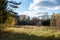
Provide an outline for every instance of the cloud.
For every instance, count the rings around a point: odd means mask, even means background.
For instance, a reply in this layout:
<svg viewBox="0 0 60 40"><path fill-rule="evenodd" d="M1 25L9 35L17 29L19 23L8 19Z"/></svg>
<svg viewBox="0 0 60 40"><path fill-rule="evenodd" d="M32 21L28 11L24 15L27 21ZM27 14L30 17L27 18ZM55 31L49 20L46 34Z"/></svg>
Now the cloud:
<svg viewBox="0 0 60 40"><path fill-rule="evenodd" d="M35 14L39 12L33 11L24 11L19 14L20 15L24 15L32 17L36 17L39 16Z"/></svg>
<svg viewBox="0 0 60 40"><path fill-rule="evenodd" d="M48 12L44 12L32 11L24 11L22 12L18 15L23 15L30 16L30 18L37 17L37 18L41 16L46 15L44 14ZM48 13L48 15L49 15L49 14Z"/></svg>
<svg viewBox="0 0 60 40"><path fill-rule="evenodd" d="M32 17L30 18L35 17L41 16L44 15L47 11L49 14L47 15L50 15L54 12L58 12L55 10L60 10L60 0L33 0L32 4L31 2L29 8L27 11L23 11L20 13L19 11L20 14L18 15L26 15ZM25 1L26 1L27 0L25 0Z"/></svg>
<svg viewBox="0 0 60 40"><path fill-rule="evenodd" d="M49 12L51 10L60 10L60 0L33 0L33 4L32 2L29 7L30 10L40 11L44 12L42 11L48 11Z"/></svg>

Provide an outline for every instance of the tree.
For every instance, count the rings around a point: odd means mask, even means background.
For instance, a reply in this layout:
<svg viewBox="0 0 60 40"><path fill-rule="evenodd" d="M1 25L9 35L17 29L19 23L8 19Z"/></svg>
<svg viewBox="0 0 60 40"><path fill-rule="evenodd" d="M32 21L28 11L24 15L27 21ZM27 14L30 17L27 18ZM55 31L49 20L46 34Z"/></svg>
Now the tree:
<svg viewBox="0 0 60 40"><path fill-rule="evenodd" d="M60 26L60 14L53 14L52 16L51 14L51 19L50 23L52 24L49 25L54 26Z"/></svg>
<svg viewBox="0 0 60 40"><path fill-rule="evenodd" d="M0 0L0 33L2 29L3 31L4 28L13 26L15 23L13 22L15 22L14 18L15 13L12 9L12 11L8 10L6 10L8 2L9 3L11 3L11 6L9 7L15 8L19 8L16 6L15 5L18 5L22 3L17 3L12 1L2 0ZM12 5L13 3L14 5ZM12 14L13 12L14 14Z"/></svg>
<svg viewBox="0 0 60 40"><path fill-rule="evenodd" d="M31 17L27 16L26 21L29 20L31 19L29 18Z"/></svg>
<svg viewBox="0 0 60 40"><path fill-rule="evenodd" d="M33 17L32 20L34 21L38 21L40 19L36 17Z"/></svg>

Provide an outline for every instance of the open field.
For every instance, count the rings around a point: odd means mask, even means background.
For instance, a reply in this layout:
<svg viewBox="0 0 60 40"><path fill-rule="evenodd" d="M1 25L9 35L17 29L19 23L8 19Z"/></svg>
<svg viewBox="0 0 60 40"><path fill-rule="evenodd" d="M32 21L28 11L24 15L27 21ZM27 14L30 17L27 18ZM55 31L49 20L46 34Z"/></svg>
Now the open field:
<svg viewBox="0 0 60 40"><path fill-rule="evenodd" d="M13 28L8 28L4 30L7 32L2 33L0 39L1 40L60 40L60 31L59 29L58 31L56 27L53 28L52 26L51 28L46 26L47 27L41 26L42 27L37 26L39 27L35 26L23 26L19 28L18 27L16 28L17 27Z"/></svg>

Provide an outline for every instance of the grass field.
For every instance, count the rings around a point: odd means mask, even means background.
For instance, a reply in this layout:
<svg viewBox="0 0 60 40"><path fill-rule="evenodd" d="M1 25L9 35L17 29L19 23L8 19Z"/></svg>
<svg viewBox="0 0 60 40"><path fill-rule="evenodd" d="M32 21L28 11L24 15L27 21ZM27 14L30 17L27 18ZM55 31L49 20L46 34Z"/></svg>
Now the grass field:
<svg viewBox="0 0 60 40"><path fill-rule="evenodd" d="M8 28L4 30L7 32L2 33L0 39L1 40L60 40L60 30L56 30L58 29L51 27L52 28L48 27L40 26L42 27L36 26L23 26L19 28L14 27L16 28Z"/></svg>

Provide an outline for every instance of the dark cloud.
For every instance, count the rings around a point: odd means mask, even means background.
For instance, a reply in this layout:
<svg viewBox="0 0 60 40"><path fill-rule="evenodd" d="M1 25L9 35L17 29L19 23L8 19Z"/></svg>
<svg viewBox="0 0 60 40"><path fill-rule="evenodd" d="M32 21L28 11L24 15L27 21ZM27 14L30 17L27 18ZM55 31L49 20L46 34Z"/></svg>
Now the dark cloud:
<svg viewBox="0 0 60 40"><path fill-rule="evenodd" d="M60 6L60 0L57 0L53 1L42 1L36 4L38 6L50 7L53 7Z"/></svg>

